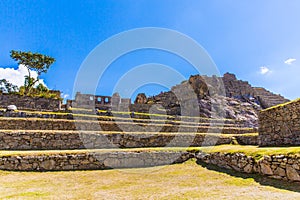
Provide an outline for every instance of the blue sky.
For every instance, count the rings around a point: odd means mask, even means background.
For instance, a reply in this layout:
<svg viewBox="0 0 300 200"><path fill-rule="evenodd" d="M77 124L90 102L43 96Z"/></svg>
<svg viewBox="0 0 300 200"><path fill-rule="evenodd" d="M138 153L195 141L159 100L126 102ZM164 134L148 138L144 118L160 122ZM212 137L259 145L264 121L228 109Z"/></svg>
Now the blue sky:
<svg viewBox="0 0 300 200"><path fill-rule="evenodd" d="M57 60L52 66L48 73L41 77L50 89L59 89L65 94L72 95L74 82L78 71L82 63L87 56L95 47L108 38L121 32L136 28L149 27L161 27L175 30L187 35L195 40L204 47L216 64L221 74L228 72L235 73L239 79L248 81L255 86L262 86L276 93L280 93L291 100L300 96L298 88L300 84L300 1L294 0L193 0L180 1L172 0L144 0L76 1L58 0L46 1L0 1L0 78L6 77L6 73L11 73L10 78L19 78L16 74L23 70L15 72L1 69L13 68L18 71L18 67L9 55L10 50L17 50L38 52L52 56ZM192 66L177 56L164 52L150 49L141 51L137 51L121 57L110 66L97 90L98 94L110 95L117 81L125 73L136 66L148 63L159 63L170 66L178 70L186 79L192 74L196 73ZM166 88L153 84L140 87L136 92L145 91L150 95L157 93ZM156 77L156 73L146 75ZM174 80L174 84L183 80Z"/></svg>

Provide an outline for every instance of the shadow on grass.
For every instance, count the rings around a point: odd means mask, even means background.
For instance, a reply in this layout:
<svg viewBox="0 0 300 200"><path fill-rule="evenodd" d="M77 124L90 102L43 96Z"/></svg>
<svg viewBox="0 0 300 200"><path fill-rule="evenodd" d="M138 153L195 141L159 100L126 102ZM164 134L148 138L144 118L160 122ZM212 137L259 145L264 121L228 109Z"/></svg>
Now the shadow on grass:
<svg viewBox="0 0 300 200"><path fill-rule="evenodd" d="M209 164L199 161L197 161L197 164L201 166L210 170L219 171L217 172L225 173L231 176L237 177L245 179L251 178L262 185L266 186L270 186L281 189L297 192L300 192L300 183L298 182L290 182L282 180L278 180L274 179L258 174L250 174L234 171L235 170L221 168L215 165Z"/></svg>

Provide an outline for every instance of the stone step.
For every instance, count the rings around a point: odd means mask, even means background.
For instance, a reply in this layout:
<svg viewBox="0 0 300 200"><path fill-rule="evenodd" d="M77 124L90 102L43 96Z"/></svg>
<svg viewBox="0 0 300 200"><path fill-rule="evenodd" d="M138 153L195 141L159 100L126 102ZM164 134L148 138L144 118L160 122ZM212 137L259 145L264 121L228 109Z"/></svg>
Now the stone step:
<svg viewBox="0 0 300 200"><path fill-rule="evenodd" d="M0 130L0 149L5 150L42 150L53 149L51 150L60 149L87 149L120 148L160 147L170 146L175 147L202 146L207 146L225 144L231 144L235 139L241 144L253 145L257 144L257 133L241 134L228 134L206 133L189 133L175 132L171 133L161 132L156 133L134 132L114 132L92 131L77 131L29 130Z"/></svg>
<svg viewBox="0 0 300 200"><path fill-rule="evenodd" d="M87 170L121 168L150 167L153 166L167 165L177 163L181 163L195 156L193 153L185 148L144 148L142 149L132 149L128 150L118 149L102 150L104 149L96 150L83 150L51 151L47 150L43 151L0 151L0 169L3 170L26 171L40 171L73 170Z"/></svg>
<svg viewBox="0 0 300 200"><path fill-rule="evenodd" d="M22 130L72 130L95 131L99 131L138 132L197 132L204 133L208 132L217 133L231 134L252 133L258 131L253 128L234 127L230 127L214 126L214 124L210 124L210 126L188 125L182 124L184 125L162 124L156 124L136 123L124 122L102 121L73 120L48 119L32 118L0 118L0 129L5 130L13 130L17 129Z"/></svg>

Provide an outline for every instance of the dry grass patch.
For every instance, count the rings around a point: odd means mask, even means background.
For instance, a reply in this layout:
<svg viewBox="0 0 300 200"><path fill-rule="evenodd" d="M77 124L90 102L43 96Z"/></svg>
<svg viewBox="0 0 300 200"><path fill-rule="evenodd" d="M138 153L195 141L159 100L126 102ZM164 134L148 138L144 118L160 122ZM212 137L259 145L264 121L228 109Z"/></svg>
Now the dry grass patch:
<svg viewBox="0 0 300 200"><path fill-rule="evenodd" d="M223 172L211 171L196 164L193 159L185 163L166 166L141 169L109 170L101 171L85 171L51 172L10 172L0 171L0 198L3 199L244 199L300 199L300 193L296 192L298 185L283 182L287 189L282 189L258 183L253 177L243 178L236 176L231 176Z"/></svg>

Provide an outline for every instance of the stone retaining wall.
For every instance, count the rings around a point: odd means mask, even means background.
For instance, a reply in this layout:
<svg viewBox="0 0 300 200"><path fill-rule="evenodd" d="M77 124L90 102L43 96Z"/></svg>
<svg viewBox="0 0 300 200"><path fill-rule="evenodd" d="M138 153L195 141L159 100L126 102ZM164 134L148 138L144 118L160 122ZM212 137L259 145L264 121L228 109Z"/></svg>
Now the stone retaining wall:
<svg viewBox="0 0 300 200"><path fill-rule="evenodd" d="M198 161L216 165L222 168L231 169L241 172L250 173L258 173L272 178L279 179L294 181L300 181L300 157L295 155L279 155L265 156L261 159L257 161L252 157L241 153L207 153L201 152L196 155Z"/></svg>
<svg viewBox="0 0 300 200"><path fill-rule="evenodd" d="M197 162L203 162L216 165L222 168L230 169L245 173L256 173L276 179L300 182L300 157L295 155L279 155L265 156L261 159L257 161L252 157L241 153L205 153L201 152L197 153L181 151L136 151L88 152L82 152L78 151L70 152L53 152L36 154L4 155L0 157L0 170L28 171L73 170L86 170L101 169L124 168L147 167L172 164L184 162L196 156Z"/></svg>
<svg viewBox="0 0 300 200"><path fill-rule="evenodd" d="M0 110L0 117L27 118L32 118L55 119L63 119L74 120L72 119L81 120L91 120L112 121L116 120L121 121L126 121L130 120L147 123L152 120L148 115L145 115L145 118L141 118L139 114L135 114L134 118L129 115L122 114L100 113L97 115L91 111L88 114L86 110L81 112L77 111L73 113L72 112L68 113L69 112L53 113L39 112L21 111L7 112L3 110ZM158 117L156 115L154 120L161 120L157 123L174 123L174 121L178 121L179 124L180 121L187 122L194 122L210 124L210 123L223 125L226 126L246 127L246 121L231 120L207 118L200 118L196 120L194 119L183 119L179 116L171 116L171 115L167 117L166 116Z"/></svg>
<svg viewBox="0 0 300 200"><path fill-rule="evenodd" d="M212 133L235 134L252 133L257 131L255 129L251 128L225 127L199 127L195 125L191 126L191 125L162 124L135 123L125 122L102 121L82 120L70 120L50 119L16 118L0 118L0 129L5 130L16 130L14 129L23 130L73 130L96 131L114 131L123 132L121 131L130 132L187 132Z"/></svg>
<svg viewBox="0 0 300 200"><path fill-rule="evenodd" d="M207 146L224 144L228 144L232 143L233 139L231 136L217 135L197 134L185 133L187 134L179 133L157 133L153 134L149 133L141 134L143 133L116 133L94 132L59 131L0 131L0 150L32 150L77 149L84 149L86 148L91 149L114 148L129 148L152 147L163 147L168 146L177 147L200 146ZM257 136L246 136L241 135L234 137L243 142L243 144L250 145L257 144ZM246 139L242 138L246 137Z"/></svg>
<svg viewBox="0 0 300 200"><path fill-rule="evenodd" d="M187 160L192 157L192 154L185 152L152 152L105 152L95 153L91 152L75 153L59 153L47 155L20 155L0 156L0 170L36 171L63 170L86 170L101 169L122 168L145 167L173 164L176 163L181 163Z"/></svg>
<svg viewBox="0 0 300 200"><path fill-rule="evenodd" d="M23 109L42 110L46 110L57 111L61 109L61 100L57 99L46 98L38 97L33 97L23 96L15 94L0 94L0 107L3 108L7 108L7 106L12 105L16 105L18 109Z"/></svg>
<svg viewBox="0 0 300 200"><path fill-rule="evenodd" d="M270 109L264 110L259 113L259 146L273 146L296 145L300 145L300 100L297 101L293 101L282 106L278 106Z"/></svg>
<svg viewBox="0 0 300 200"><path fill-rule="evenodd" d="M236 135L232 137L234 141L235 140L236 140L238 144L243 145L258 145L258 135Z"/></svg>

